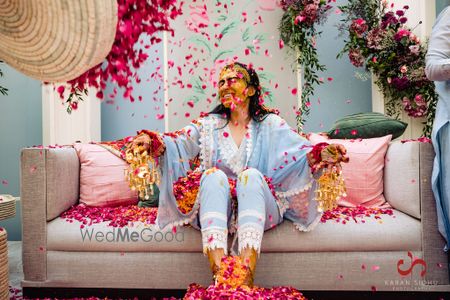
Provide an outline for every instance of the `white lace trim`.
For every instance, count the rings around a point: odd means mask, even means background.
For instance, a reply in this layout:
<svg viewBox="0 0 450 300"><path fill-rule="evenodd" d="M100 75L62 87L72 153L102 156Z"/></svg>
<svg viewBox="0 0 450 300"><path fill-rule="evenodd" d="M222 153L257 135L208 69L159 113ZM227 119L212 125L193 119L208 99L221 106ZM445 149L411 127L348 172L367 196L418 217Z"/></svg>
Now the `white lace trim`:
<svg viewBox="0 0 450 300"><path fill-rule="evenodd" d="M224 249L224 252L226 256L228 254L227 243L228 234L228 230L220 227L209 227L201 230L202 234L203 254L207 254L208 250L220 249L220 248Z"/></svg>
<svg viewBox="0 0 450 300"><path fill-rule="evenodd" d="M261 245L264 229L260 224L254 223L247 223L244 225L239 227L237 232L239 245L238 250L240 254L243 248L251 248L255 250L259 255L260 251Z"/></svg>
<svg viewBox="0 0 450 300"><path fill-rule="evenodd" d="M288 201L287 198L301 193L311 188L314 182L314 180L312 176L311 177L311 181L303 187L294 189L284 192L276 192L276 202L278 206L279 210L281 216L285 215L284 214L290 206Z"/></svg>
<svg viewBox="0 0 450 300"><path fill-rule="evenodd" d="M227 222L227 217L225 214L217 212L207 212L203 214L202 213L200 220L201 223L206 222L206 219L213 219L213 218L221 220Z"/></svg>
<svg viewBox="0 0 450 300"><path fill-rule="evenodd" d="M201 121L202 125L200 129L200 136L199 140L200 146L200 160L205 170L206 170L212 167L212 141L213 135L212 137L214 119L209 120L205 118Z"/></svg>
<svg viewBox="0 0 450 300"><path fill-rule="evenodd" d="M228 126L224 127L222 132L219 133L219 147L224 161L237 176L247 165L253 148L252 141L253 123L251 120L248 125L247 133L241 143L245 143L245 150L242 145L238 148L231 136L231 134ZM244 163L243 157L244 149L246 154L245 161ZM228 138L223 135L224 131L228 134ZM226 124L222 124L222 126Z"/></svg>
<svg viewBox="0 0 450 300"><path fill-rule="evenodd" d="M279 212L281 216L284 216L284 214L289 207L289 203L286 199L282 198L275 197L276 203L278 207L279 211Z"/></svg>
<svg viewBox="0 0 450 300"><path fill-rule="evenodd" d="M245 137L246 139L246 157L245 166L247 166L252 152L253 150L253 141L252 143L253 135L253 123L254 123L253 119L251 119L248 125L247 133Z"/></svg>
<svg viewBox="0 0 450 300"><path fill-rule="evenodd" d="M303 232L307 232L312 230L320 223L322 215L322 213L320 213L316 218L310 225L306 226L303 225L299 223L294 223L295 227L300 231Z"/></svg>
<svg viewBox="0 0 450 300"><path fill-rule="evenodd" d="M240 222L241 218L247 217L249 216L258 218L261 222L265 222L265 215L256 210L246 209L248 210L244 210L240 212L239 213L238 219Z"/></svg>
<svg viewBox="0 0 450 300"><path fill-rule="evenodd" d="M303 186L303 187L291 189L291 190L283 192L276 192L277 199L278 198L285 198L293 196L310 189L312 186L314 181L313 177L309 178L311 179L310 182Z"/></svg>

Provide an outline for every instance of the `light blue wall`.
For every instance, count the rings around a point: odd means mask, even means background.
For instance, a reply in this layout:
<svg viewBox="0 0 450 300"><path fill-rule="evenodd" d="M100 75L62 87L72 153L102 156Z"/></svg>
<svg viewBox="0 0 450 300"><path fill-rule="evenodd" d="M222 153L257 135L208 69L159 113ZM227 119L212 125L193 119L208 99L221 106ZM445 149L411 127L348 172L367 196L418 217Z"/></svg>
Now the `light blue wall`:
<svg viewBox="0 0 450 300"><path fill-rule="evenodd" d="M4 74L0 79L0 85L9 88L8 96L0 95L0 194L10 194L14 196L19 196L20 149L24 147L42 144L42 113L41 90L41 82L30 78L16 71L5 64L0 64L0 67ZM0 227L5 227L8 233L8 240L21 240L21 229L20 212L19 210L15 218L2 221L0 221Z"/></svg>
<svg viewBox="0 0 450 300"><path fill-rule="evenodd" d="M326 65L327 71L320 74L319 77L323 77L325 83L316 88L315 95L312 102L310 116L305 124L304 131L309 132L329 131L334 121L346 115L361 112L366 112L371 111L371 78L369 73L366 82L355 77L356 72L365 73L364 68L355 68L350 62L346 54L340 59L335 58L344 45L344 37L339 37L337 28L336 26L342 16L334 12L338 5L343 5L348 2L343 0L339 0L335 3L327 22L318 30L323 32L321 36L317 41L317 46L320 62ZM332 81L327 80L332 77Z"/></svg>
<svg viewBox="0 0 450 300"><path fill-rule="evenodd" d="M104 93L105 99L102 104L102 116L101 121L102 140L107 141L122 138L126 136L135 135L137 130L144 129L164 131L164 120L157 120L156 115L164 113L164 107L162 102L164 97L161 79L160 81L150 77L160 65L162 69L158 72L162 77L163 73L162 63L163 59L162 53L163 49L162 43L159 43L147 50L143 49L149 56L144 66L137 71L141 78L141 83L133 85L136 98L134 103L124 99L122 93L118 93L113 104L107 102L111 99L107 96L112 93L115 85L109 82ZM139 101L137 95L142 95L142 101Z"/></svg>
<svg viewBox="0 0 450 300"><path fill-rule="evenodd" d="M450 0L436 0L436 15L438 15L445 7L450 5Z"/></svg>

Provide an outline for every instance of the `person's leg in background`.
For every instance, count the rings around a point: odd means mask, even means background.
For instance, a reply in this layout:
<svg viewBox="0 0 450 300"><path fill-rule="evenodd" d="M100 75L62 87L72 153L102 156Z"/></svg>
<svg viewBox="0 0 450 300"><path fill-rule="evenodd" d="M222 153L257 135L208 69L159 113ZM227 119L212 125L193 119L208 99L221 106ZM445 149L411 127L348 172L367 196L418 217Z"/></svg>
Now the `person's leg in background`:
<svg viewBox="0 0 450 300"><path fill-rule="evenodd" d="M447 248L448 248L450 229L450 124L446 123L439 131L437 135L437 141L439 144L439 158L438 156L439 170L437 184L437 192L439 197L440 203L437 203L439 230L442 235L447 241Z"/></svg>

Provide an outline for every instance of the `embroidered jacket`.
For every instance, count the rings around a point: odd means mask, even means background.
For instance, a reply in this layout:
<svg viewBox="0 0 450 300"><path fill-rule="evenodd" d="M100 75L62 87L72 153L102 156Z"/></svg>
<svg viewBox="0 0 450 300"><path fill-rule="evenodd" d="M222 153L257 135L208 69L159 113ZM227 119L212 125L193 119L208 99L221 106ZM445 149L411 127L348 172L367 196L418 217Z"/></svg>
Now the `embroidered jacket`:
<svg viewBox="0 0 450 300"><path fill-rule="evenodd" d="M264 175L272 179L272 183L276 192L276 200L281 215L293 222L300 231L310 231L320 220L321 214L317 210L317 205L314 196L315 182L313 178L305 155L311 150L310 143L290 128L284 120L275 114L270 114L261 122L250 121L248 131L240 146L236 146L231 136L226 120L218 115L211 115L198 119L174 134L162 134L166 148L165 152L160 158L160 165L163 173L160 187L159 204L157 223L161 228L168 226L177 226L190 223L196 218L199 208L198 198L189 214L184 214L178 209L172 186L175 181L186 174L190 169L189 161L200 155L200 172L216 166L223 171L231 178L236 178L239 173L248 167L256 168Z"/></svg>

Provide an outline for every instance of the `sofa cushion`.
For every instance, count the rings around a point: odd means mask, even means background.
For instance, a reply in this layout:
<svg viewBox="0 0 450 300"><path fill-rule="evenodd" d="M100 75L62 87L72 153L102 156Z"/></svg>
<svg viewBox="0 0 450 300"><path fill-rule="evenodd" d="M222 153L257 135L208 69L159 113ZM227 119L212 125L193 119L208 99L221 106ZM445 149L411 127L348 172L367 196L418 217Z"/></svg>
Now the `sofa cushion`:
<svg viewBox="0 0 450 300"><path fill-rule="evenodd" d="M123 160L99 145L75 143L74 146L78 154L81 166L80 171L80 202L90 206L96 206L100 207L125 205L132 204L136 204L138 200L137 193L131 190L125 177L125 171L127 164Z"/></svg>
<svg viewBox="0 0 450 300"><path fill-rule="evenodd" d="M346 187L347 196L341 198L338 202L339 206L354 207L360 205L367 207L390 207L383 195L383 172L385 156L391 137L390 135L379 138L346 140L344 139L330 139L319 134L311 133L308 138L314 144L324 142L341 144L346 147L350 162L341 164Z"/></svg>
<svg viewBox="0 0 450 300"><path fill-rule="evenodd" d="M380 219L366 218L364 223L356 223L351 220L345 224L336 222L332 220L317 225L314 230L307 232L300 232L294 228L290 222L286 221L268 232L264 236L261 249L265 252L292 252L299 251L306 252L357 251L386 251L421 250L421 225L419 221L399 211L393 210L394 214L392 216L386 215L381 215Z"/></svg>
<svg viewBox="0 0 450 300"><path fill-rule="evenodd" d="M406 129L408 125L407 123L388 117L383 114L376 112L368 112L364 113L359 113L346 116L336 121L333 126L328 132L330 137L336 139L341 139L345 138L349 139L362 138L371 138L380 137L388 135L392 135L394 139L400 137Z"/></svg>
<svg viewBox="0 0 450 300"><path fill-rule="evenodd" d="M366 218L364 223L355 223L351 220L345 224L328 221L320 224L311 232L299 232L290 221L286 220L275 228L265 232L262 244L262 252L316 252L339 251L380 251L421 250L421 229L419 221L401 212L394 210L393 216L381 215L379 220L372 218ZM135 222L132 227L128 227L128 236L122 227L120 237L126 236L130 239L111 241L115 232L116 240L119 235L119 228L108 227L106 223L94 224L81 229L78 221L70 223L60 217L48 223L47 230L47 250L64 251L95 251L118 252L202 252L201 232L191 227L178 228L175 234L170 229L161 231L154 225L145 227L142 223ZM131 233L135 231L134 238L134 242ZM96 232L100 232L96 239ZM86 232L90 234L90 239ZM140 238L141 233L144 238Z"/></svg>

